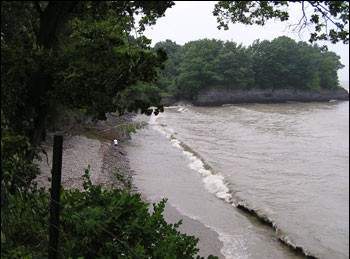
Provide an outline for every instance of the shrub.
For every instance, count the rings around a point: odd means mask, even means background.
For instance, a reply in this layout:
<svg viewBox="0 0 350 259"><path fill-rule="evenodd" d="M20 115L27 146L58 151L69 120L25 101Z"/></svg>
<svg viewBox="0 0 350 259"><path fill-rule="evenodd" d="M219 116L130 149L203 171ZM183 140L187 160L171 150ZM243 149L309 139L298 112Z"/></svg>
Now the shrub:
<svg viewBox="0 0 350 259"><path fill-rule="evenodd" d="M43 190L36 189L35 191L26 191L20 190L12 194L8 194L6 204L2 204L1 209L1 258L47 258L48 236L48 221L49 197L48 193Z"/></svg>
<svg viewBox="0 0 350 259"><path fill-rule="evenodd" d="M141 200L140 194L134 194L124 190L112 189L105 189L100 186L92 185L89 176L89 170L85 171L84 191L75 190L62 190L61 197L59 256L63 258L189 258L196 258L198 250L197 245L198 239L179 232L178 228L181 222L174 224L168 224L163 217L166 199L157 204L153 204L153 211L151 212L148 204ZM1 258L40 258L47 257L48 237L48 193L37 189L30 192L21 191L10 195L8 206L2 209L1 227L2 245Z"/></svg>
<svg viewBox="0 0 350 259"><path fill-rule="evenodd" d="M1 183L4 188L8 191L12 193L16 191L16 189L28 189L31 185L34 178L38 175L39 171L38 166L33 163L33 158L38 158L36 150L31 146L28 140L25 136L16 134L8 129L2 129L1 148L2 176ZM2 192L4 191L2 188Z"/></svg>

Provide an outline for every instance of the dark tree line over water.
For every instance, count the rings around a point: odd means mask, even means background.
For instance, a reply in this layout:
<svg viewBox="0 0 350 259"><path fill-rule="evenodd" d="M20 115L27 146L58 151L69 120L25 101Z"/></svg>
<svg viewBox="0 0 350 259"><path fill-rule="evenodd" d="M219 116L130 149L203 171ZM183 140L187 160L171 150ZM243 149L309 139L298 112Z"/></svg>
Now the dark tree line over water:
<svg viewBox="0 0 350 259"><path fill-rule="evenodd" d="M344 66L340 63L340 57L333 52L328 51L317 45L311 45L301 41L297 42L290 38L283 36L270 41L266 40L257 40L248 47L229 41L225 42L213 39L205 39L189 42L181 46L169 40L155 44L155 49L162 49L167 53L168 59L158 81L159 87L166 93L177 96L190 99L195 97L199 90L206 88L250 89L254 88L261 89L271 88L276 89L298 89L307 90L334 89L339 87L337 71Z"/></svg>

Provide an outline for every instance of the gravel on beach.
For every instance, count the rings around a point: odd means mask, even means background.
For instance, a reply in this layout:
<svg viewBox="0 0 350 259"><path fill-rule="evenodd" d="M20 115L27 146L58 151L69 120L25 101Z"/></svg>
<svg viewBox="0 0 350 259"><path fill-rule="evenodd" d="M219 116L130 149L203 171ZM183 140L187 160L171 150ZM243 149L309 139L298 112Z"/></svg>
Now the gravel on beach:
<svg viewBox="0 0 350 259"><path fill-rule="evenodd" d="M90 165L90 175L92 183L101 185L106 187L121 188L125 187L125 183L131 182L131 175L126 154L121 145L115 146L110 142L91 139L81 135L77 135L75 136L64 136L62 162L62 186L65 188L73 188L82 189L83 177L84 172ZM37 178L37 182L40 187L50 187L49 178L51 177L52 155L52 138L51 136L43 146L47 154L47 156L41 152L41 161L38 162L41 172L41 173Z"/></svg>
<svg viewBox="0 0 350 259"><path fill-rule="evenodd" d="M128 114L125 116L120 117L108 115L106 121L100 121L93 126L83 127L79 125L72 130L71 126L69 131L62 132L63 138L62 171L61 183L64 188L73 188L82 189L84 171L90 166L90 177L93 184L101 185L105 187L120 188L130 187L132 174L129 166L129 162L123 147L124 141L130 137L125 131L121 130L116 126L130 123L132 115ZM42 146L46 153L40 153L40 159L38 163L41 173L36 179L38 186L48 188L50 185L49 179L51 176L52 158L53 138L54 133L50 133ZM120 140L117 146L113 145L113 138Z"/></svg>

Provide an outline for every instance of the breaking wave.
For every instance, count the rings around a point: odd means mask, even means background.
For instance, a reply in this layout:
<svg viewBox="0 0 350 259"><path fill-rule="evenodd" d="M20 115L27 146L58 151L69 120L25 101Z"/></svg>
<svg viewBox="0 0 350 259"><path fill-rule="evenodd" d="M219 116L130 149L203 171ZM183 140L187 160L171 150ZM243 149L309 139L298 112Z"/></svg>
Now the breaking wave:
<svg viewBox="0 0 350 259"><path fill-rule="evenodd" d="M313 259L317 259L317 257L313 255L305 249L302 247L297 245L278 227L276 223L265 214L262 213L257 210L250 208L244 201L240 201L239 203L238 201L236 208L256 218L263 224L265 224L273 228L280 242L281 242L289 248L293 250L296 254L300 254L305 256L307 258Z"/></svg>
<svg viewBox="0 0 350 259"><path fill-rule="evenodd" d="M227 202L232 203L232 196L229 189L226 184L223 176L219 173L215 173L211 167L193 150L187 145L174 137L174 131L170 128L165 128L165 126L160 125L156 123L155 119L151 119L151 125L153 125L153 128L163 134L167 138L169 139L171 144L178 149L188 158L189 162L188 166L193 170L201 174L205 188L211 193L215 194L219 198Z"/></svg>
<svg viewBox="0 0 350 259"><path fill-rule="evenodd" d="M308 251L302 247L295 244L277 225L267 214L259 211L250 207L247 202L234 195L232 191L229 188L225 180L224 176L217 172L196 152L190 147L176 138L173 129L157 122L158 117L152 115L148 123L156 130L166 137L174 147L178 148L189 160L188 167L199 173L203 177L202 180L206 189L207 190L218 198L230 204L234 207L254 218L258 219L260 223L270 226L274 231L279 241L297 254L302 255L306 258L317 259L317 257L313 255ZM219 235L219 239L225 244L226 242L228 238L225 234L216 231ZM230 253L226 243L222 251L224 255L229 255ZM177 112L184 112L188 109L181 107L170 107L173 108L177 108ZM193 215L192 219L196 219Z"/></svg>

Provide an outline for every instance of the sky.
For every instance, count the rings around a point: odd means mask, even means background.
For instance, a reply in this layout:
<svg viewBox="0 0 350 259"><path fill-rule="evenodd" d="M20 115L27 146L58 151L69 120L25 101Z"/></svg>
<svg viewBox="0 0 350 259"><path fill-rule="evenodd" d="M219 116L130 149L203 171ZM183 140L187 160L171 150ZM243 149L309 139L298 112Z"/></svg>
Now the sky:
<svg viewBox="0 0 350 259"><path fill-rule="evenodd" d="M225 31L217 29L216 17L213 16L212 12L216 1L176 1L174 6L166 11L165 17L159 18L155 25L147 28L144 35L152 40L152 44L169 39L182 45L190 41L206 38L213 38L223 40L231 40L246 46L250 45L255 39L270 40L283 35L298 40L308 41L309 37L309 32L306 28L300 35L289 26L297 23L301 16L301 9L299 4L291 4L290 9L290 18L287 22L269 21L266 25L262 26L254 25L230 24L230 29ZM346 66L338 72L340 81L349 81L349 45L341 43L333 44L326 42L318 42L319 45L327 45L329 50L338 54L341 58L341 63ZM310 9L306 11L310 13Z"/></svg>

